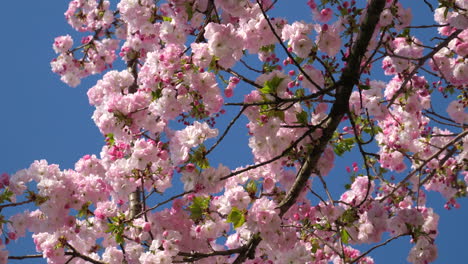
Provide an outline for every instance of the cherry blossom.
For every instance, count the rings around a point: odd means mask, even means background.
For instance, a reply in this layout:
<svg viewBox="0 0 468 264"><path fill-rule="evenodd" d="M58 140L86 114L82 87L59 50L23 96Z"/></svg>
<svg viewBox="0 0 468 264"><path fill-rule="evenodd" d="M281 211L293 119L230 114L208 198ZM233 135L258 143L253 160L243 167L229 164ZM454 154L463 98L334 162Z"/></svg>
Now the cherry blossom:
<svg viewBox="0 0 468 264"><path fill-rule="evenodd" d="M52 47L57 54L50 67L67 84L75 88L88 75L103 75L87 92L89 103L95 108L92 118L104 139L101 153L82 156L70 170L43 160L34 161L29 168L0 176L1 209L34 203L34 209L11 215L3 212L0 218L5 241L20 240L31 232L37 252L51 263L373 263L372 252L401 236L413 243L406 260L416 264L433 262L437 258L438 208L430 208L427 191L439 192L446 200L445 209L458 208L457 199L466 196L468 181L466 166L468 140L467 85L467 1L442 2L430 15L438 25L416 26L412 10L404 1L304 1L303 7L310 12L310 21L296 21L294 17L279 17L274 11L282 5L281 1L225 0L159 1L141 0L121 0L115 6L108 1L72 0L65 14L68 24L83 35L80 45L69 34L55 38ZM233 144L247 144L250 150L236 169L230 165L234 157L226 147L225 138L236 138L241 132L249 138ZM0 264L16 257L0 242ZM331 190L330 186L344 179L347 187ZM428 39L419 29L430 30L432 39ZM433 8L429 3L416 3L427 10Z"/></svg>

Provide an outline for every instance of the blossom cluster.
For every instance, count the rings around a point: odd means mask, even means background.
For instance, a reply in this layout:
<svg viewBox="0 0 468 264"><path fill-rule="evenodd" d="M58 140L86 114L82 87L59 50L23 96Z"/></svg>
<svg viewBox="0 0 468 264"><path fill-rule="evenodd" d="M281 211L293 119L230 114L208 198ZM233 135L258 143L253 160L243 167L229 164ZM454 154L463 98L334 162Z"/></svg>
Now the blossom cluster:
<svg viewBox="0 0 468 264"><path fill-rule="evenodd" d="M238 263L236 259L249 263L374 263L368 252L357 250L354 245L381 243L385 234L395 238L407 235L414 245L407 260L416 264L433 262L437 256L436 241L439 217L426 200L426 191L437 191L447 199L446 208L458 207L456 199L467 194L468 175L466 166L468 140L467 85L468 24L465 0L455 0L453 5L438 7L433 14L442 42L427 42L409 33L413 14L404 2L373 0L367 5L356 1L308 1L302 5L309 10L313 21L291 21L282 17L269 17L277 1L192 0L184 1L121 0L113 11L109 0L72 0L64 16L75 30L88 33L76 48L71 35L57 37L52 45L58 57L51 62L52 69L70 86L77 86L83 77L106 72L87 93L90 103L95 109L92 118L106 142L99 156L88 154L76 162L75 169L63 169L44 160L36 161L28 168L0 178L1 203L24 199L37 205L37 209L13 215L3 225L9 239L19 239L32 231L37 251L50 263ZM224 163L214 167L212 153L224 147L222 139L238 132L229 131L242 118L246 119L243 133L247 135L253 161L239 168L230 168ZM354 165L347 189L334 199L326 184L344 176L334 170L338 156L348 155L352 161L362 161L362 166ZM445 95L449 101L446 113L437 113L433 107L434 100ZM121 70L110 69L118 57L127 67ZM0 263L7 263L8 251L1 250ZM236 104L242 107L237 118L230 113ZM391 78L387 81L376 79L379 72ZM378 13L371 12L375 2L382 5ZM235 159L225 151L220 158ZM345 75L352 70L356 76ZM378 21L369 26L370 19ZM170 187L179 188L177 194Z"/></svg>

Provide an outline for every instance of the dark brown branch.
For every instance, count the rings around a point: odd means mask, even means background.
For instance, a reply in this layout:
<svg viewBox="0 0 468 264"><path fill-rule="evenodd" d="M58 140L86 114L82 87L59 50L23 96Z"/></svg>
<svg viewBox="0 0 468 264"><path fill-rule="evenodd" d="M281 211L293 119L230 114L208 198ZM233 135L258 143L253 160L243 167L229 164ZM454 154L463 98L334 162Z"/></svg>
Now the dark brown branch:
<svg viewBox="0 0 468 264"><path fill-rule="evenodd" d="M64 244L73 251L71 252L67 252L64 254L69 255L73 257L71 258L78 257L84 260L94 264L105 264L105 263L94 259L85 255L84 255L79 252L71 245L67 242Z"/></svg>
<svg viewBox="0 0 468 264"><path fill-rule="evenodd" d="M198 252L179 252L178 255L184 258L181 261L177 260L173 260L172 263L179 263L194 262L201 259L210 257L215 256L229 256L235 254L241 254L247 252L247 254L245 254L245 258L237 258L233 264L238 263L242 263L248 257L252 257L253 251L261 240L260 236L256 233L246 244L240 247L232 249L218 251L214 250L208 253Z"/></svg>
<svg viewBox="0 0 468 264"><path fill-rule="evenodd" d="M246 250L245 250L239 254L235 261L234 260L233 264L240 264L242 263L248 258L252 259L255 258L255 252L256 248L261 241L263 239L258 235L260 234L256 234L251 238L246 246Z"/></svg>
<svg viewBox="0 0 468 264"><path fill-rule="evenodd" d="M284 156L295 147L305 138L318 128L321 127L322 123L318 125L313 127L306 132L299 138L295 141L287 148L281 153L278 155L274 157L269 160L261 162L233 172L227 175L220 178L221 180L225 180L232 177L240 174L245 172L265 165L273 162L283 157Z"/></svg>
<svg viewBox="0 0 468 264"><path fill-rule="evenodd" d="M275 100L271 101L258 102L246 103L245 102L239 103L225 103L226 106L253 106L258 105L256 106L263 105L280 104L290 102L299 102L310 101L323 95L323 93L314 93L309 95L300 97L284 98L275 98ZM320 99L320 102L334 103L336 101ZM327 92L331 91L335 88L333 87L324 90L322 91Z"/></svg>
<svg viewBox="0 0 468 264"><path fill-rule="evenodd" d="M387 244L396 239L401 238L399 237L410 235L407 233L405 233L391 238L387 240L380 244L374 246L365 252L363 253L359 256L351 261L350 264L355 263L356 263L361 259L366 256L371 252L376 249Z"/></svg>
<svg viewBox="0 0 468 264"><path fill-rule="evenodd" d="M248 69L255 72L262 74L265 72L261 70L258 70L254 68L247 64L244 60L240 59L240 62Z"/></svg>
<svg viewBox="0 0 468 264"><path fill-rule="evenodd" d="M176 255L184 257L182 261L174 260L173 259L172 263L181 263L192 262L205 258L215 256L229 256L235 254L237 254L245 250L246 250L246 246L243 246L238 248L220 251L214 251L209 253L197 252L190 252L192 253L184 252L180 252Z"/></svg>
<svg viewBox="0 0 468 264"><path fill-rule="evenodd" d="M270 20L265 11L262 7L261 3L257 0L257 4L258 4L262 13L270 28L270 29L286 53L288 57L292 60L294 64L309 82L313 84L320 92L323 92L323 87L321 87L314 81L311 78L308 74L306 74L304 70L300 64L299 64L288 50L288 49L283 42L281 38L276 31L273 26Z"/></svg>
<svg viewBox="0 0 468 264"><path fill-rule="evenodd" d="M234 124L240 117L243 112L248 108L244 106L239 112L231 121L221 136L216 142L205 154L205 156L206 156L216 148L218 144L222 141L229 131Z"/></svg>
<svg viewBox="0 0 468 264"><path fill-rule="evenodd" d="M445 156L439 161L439 165L442 166L448 159L452 157L452 155L456 153L457 149L455 148L451 148L453 149L449 149ZM425 178L421 181L421 179L419 179L420 183L420 186L422 186L425 184L434 177L436 171L434 170L433 169L432 173Z"/></svg>
<svg viewBox="0 0 468 264"><path fill-rule="evenodd" d="M43 255L41 254L34 254L36 255L32 255L16 256L8 256L8 259L17 260L29 259L36 258L43 258Z"/></svg>
<svg viewBox="0 0 468 264"><path fill-rule="evenodd" d="M257 88L262 88L262 86L258 84L244 76L233 70L229 68L230 69L221 69L233 75L243 81Z"/></svg>
<svg viewBox="0 0 468 264"><path fill-rule="evenodd" d="M0 205L0 212L3 208L10 207L18 206L22 205L27 204L35 201L31 200L27 200L25 201L24 201L16 203L12 203Z"/></svg>
<svg viewBox="0 0 468 264"><path fill-rule="evenodd" d="M347 65L336 85L336 101L333 105L329 115L329 121L323 131L323 135L321 136L317 145L313 147L306 159L303 166L299 172L293 185L286 195L284 199L279 205L281 216L285 214L296 201L296 200L312 173L317 170L317 164L321 156L346 112L348 111L349 104L349 100L353 87L357 84L360 77L359 73L360 65L379 20L380 15L383 10L385 4L385 0L372 0L368 7L367 14L361 27L361 30L347 60Z"/></svg>
<svg viewBox="0 0 468 264"><path fill-rule="evenodd" d="M442 27L448 26L450 24L436 24L432 25L428 25L412 26L408 26L405 28L414 28L418 29L423 28L427 28Z"/></svg>

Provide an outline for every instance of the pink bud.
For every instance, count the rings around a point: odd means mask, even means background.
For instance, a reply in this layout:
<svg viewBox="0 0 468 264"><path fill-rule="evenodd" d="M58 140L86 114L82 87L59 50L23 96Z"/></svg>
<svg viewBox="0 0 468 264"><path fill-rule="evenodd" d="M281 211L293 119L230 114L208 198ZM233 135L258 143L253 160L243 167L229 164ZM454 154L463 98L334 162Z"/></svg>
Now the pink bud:
<svg viewBox="0 0 468 264"><path fill-rule="evenodd" d="M193 172L195 168L195 165L191 163L189 163L185 166L185 170L188 172Z"/></svg>
<svg viewBox="0 0 468 264"><path fill-rule="evenodd" d="M293 219L297 221L300 219L300 218L299 214L295 213L293 216Z"/></svg>
<svg viewBox="0 0 468 264"><path fill-rule="evenodd" d="M263 187L266 192L271 192L275 186L275 185L274 181L270 178L265 178L263 183Z"/></svg>
<svg viewBox="0 0 468 264"><path fill-rule="evenodd" d="M228 87L224 90L224 92L225 96L229 98L233 96L233 89Z"/></svg>
<svg viewBox="0 0 468 264"><path fill-rule="evenodd" d="M240 79L236 77L230 77L230 80L229 81L235 84L238 84L240 81Z"/></svg>
<svg viewBox="0 0 468 264"><path fill-rule="evenodd" d="M143 231L148 232L151 230L151 224L149 222L145 222L143 225Z"/></svg>
<svg viewBox="0 0 468 264"><path fill-rule="evenodd" d="M322 27L322 32L326 32L328 29L328 24L323 24Z"/></svg>
<svg viewBox="0 0 468 264"><path fill-rule="evenodd" d="M12 232L8 232L8 238L13 239L11 240L16 240L17 238L17 237L16 233Z"/></svg>

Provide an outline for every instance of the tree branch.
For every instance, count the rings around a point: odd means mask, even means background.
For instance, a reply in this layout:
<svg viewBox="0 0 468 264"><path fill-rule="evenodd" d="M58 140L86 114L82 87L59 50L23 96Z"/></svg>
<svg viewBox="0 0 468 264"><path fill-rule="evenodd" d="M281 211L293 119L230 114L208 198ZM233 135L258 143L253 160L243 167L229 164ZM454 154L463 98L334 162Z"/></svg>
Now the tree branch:
<svg viewBox="0 0 468 264"><path fill-rule="evenodd" d="M390 193L381 199L380 199L382 203L384 201L393 194L397 190L404 185L406 181L407 181L419 171L428 163L435 158L436 158L444 151L450 146L454 144L459 140L463 138L464 136L468 134L468 130L465 130L456 137L453 139L438 151L431 156L427 159L425 160L416 168L410 173L401 181L399 183Z"/></svg>
<svg viewBox="0 0 468 264"><path fill-rule="evenodd" d="M407 76L404 80L398 91L394 94L389 103L388 106L389 107L393 104L396 99L405 89L404 87L407 85L411 78L415 75L419 68L420 68L424 65L427 60L431 58L440 50L448 45L450 41L457 37L462 31L461 29L458 29L449 36L432 50L431 52L424 56L418 59L418 63L414 68Z"/></svg>
<svg viewBox="0 0 468 264"><path fill-rule="evenodd" d="M344 70L339 80L336 84L336 100L332 107L329 116L329 121L323 131L323 134L318 141L318 145L314 146L305 160L304 165L299 172L293 185L286 195L285 199L279 204L280 212L280 216L284 215L295 202L313 171L317 170L316 166L321 156L346 112L348 111L349 105L349 99L354 85L358 83L360 76L359 72L361 63L379 19L380 15L383 10L385 4L385 0L372 0L369 5L366 16L362 24L360 32L349 56L347 61L347 65Z"/></svg>

